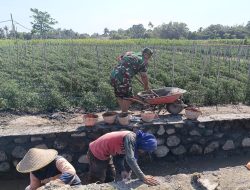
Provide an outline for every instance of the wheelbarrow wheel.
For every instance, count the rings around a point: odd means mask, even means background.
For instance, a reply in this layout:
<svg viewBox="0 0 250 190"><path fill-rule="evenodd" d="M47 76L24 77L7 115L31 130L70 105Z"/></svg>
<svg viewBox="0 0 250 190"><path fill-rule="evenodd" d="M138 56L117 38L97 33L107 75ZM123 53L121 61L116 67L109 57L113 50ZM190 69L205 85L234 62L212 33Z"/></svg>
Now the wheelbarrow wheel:
<svg viewBox="0 0 250 190"><path fill-rule="evenodd" d="M166 107L167 111L170 113L175 115L180 113L184 108L183 104L182 104L178 102L179 103L175 103L167 104Z"/></svg>

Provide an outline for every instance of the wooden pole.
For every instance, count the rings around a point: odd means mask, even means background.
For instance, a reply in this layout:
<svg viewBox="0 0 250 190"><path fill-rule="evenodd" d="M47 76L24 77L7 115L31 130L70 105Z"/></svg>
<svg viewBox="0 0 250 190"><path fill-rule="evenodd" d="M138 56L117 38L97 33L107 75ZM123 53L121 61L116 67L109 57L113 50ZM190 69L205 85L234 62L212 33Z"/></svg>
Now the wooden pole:
<svg viewBox="0 0 250 190"><path fill-rule="evenodd" d="M12 30L14 34L14 38L16 39L16 35L14 23L13 19L12 14L10 14L12 23Z"/></svg>

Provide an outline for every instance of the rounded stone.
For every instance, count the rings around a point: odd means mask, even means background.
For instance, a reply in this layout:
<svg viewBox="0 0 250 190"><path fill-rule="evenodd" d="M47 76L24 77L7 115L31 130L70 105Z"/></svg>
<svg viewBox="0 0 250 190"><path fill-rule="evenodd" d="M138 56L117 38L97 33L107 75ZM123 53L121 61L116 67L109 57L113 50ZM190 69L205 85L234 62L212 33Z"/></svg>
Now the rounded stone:
<svg viewBox="0 0 250 190"><path fill-rule="evenodd" d="M18 160L15 160L12 162L14 167L16 167L19 162Z"/></svg>
<svg viewBox="0 0 250 190"><path fill-rule="evenodd" d="M174 124L175 128L183 128L183 124Z"/></svg>
<svg viewBox="0 0 250 190"><path fill-rule="evenodd" d="M7 160L7 156L5 152L4 151L0 151L0 163L2 161L6 161Z"/></svg>
<svg viewBox="0 0 250 190"><path fill-rule="evenodd" d="M227 140L223 146L222 149L225 150L230 150L235 149L235 146L233 141L231 140Z"/></svg>
<svg viewBox="0 0 250 190"><path fill-rule="evenodd" d="M180 138L179 138L176 136L171 136L167 138L167 145L171 147L179 145L181 141Z"/></svg>
<svg viewBox="0 0 250 190"><path fill-rule="evenodd" d="M157 143L158 147L159 145L163 145L165 143L165 139L163 138L157 138L156 141L157 139Z"/></svg>
<svg viewBox="0 0 250 190"><path fill-rule="evenodd" d="M179 146L173 149L171 149L171 152L175 155L181 155L187 152L186 151L186 150L184 146L182 145Z"/></svg>
<svg viewBox="0 0 250 190"><path fill-rule="evenodd" d="M201 135L197 130L193 130L188 133L192 136L201 136Z"/></svg>
<svg viewBox="0 0 250 190"><path fill-rule="evenodd" d="M1 163L0 164L0 172L8 172L10 169L10 164L7 162L3 162Z"/></svg>
<svg viewBox="0 0 250 190"><path fill-rule="evenodd" d="M244 138L242 141L242 146L245 147L250 147L250 138Z"/></svg>
<svg viewBox="0 0 250 190"><path fill-rule="evenodd" d="M216 141L215 141L211 143L206 147L205 146L204 153L205 154L215 151L218 147L219 149L219 143Z"/></svg>
<svg viewBox="0 0 250 190"><path fill-rule="evenodd" d="M190 149L189 152L192 154L202 154L202 147L201 146L197 144L193 144Z"/></svg>
<svg viewBox="0 0 250 190"><path fill-rule="evenodd" d="M18 144L22 144L28 142L29 141L29 137L25 137L27 136L23 137L19 137L14 139L14 142Z"/></svg>
<svg viewBox="0 0 250 190"><path fill-rule="evenodd" d="M166 146L162 145L163 146L158 146L156 151L154 151L154 154L158 157L163 157L167 155L169 151L169 150Z"/></svg>
<svg viewBox="0 0 250 190"><path fill-rule="evenodd" d="M207 129L206 131L205 129L204 136L209 136L213 135L213 130Z"/></svg>
<svg viewBox="0 0 250 190"><path fill-rule="evenodd" d="M27 151L27 150L20 146L17 146L17 148L16 146L12 152L12 156L16 158L23 158Z"/></svg>
<svg viewBox="0 0 250 190"><path fill-rule="evenodd" d="M174 134L175 133L175 129L167 129L166 132L168 135Z"/></svg>
<svg viewBox="0 0 250 190"><path fill-rule="evenodd" d="M201 128L205 128L205 125L201 124L198 124L198 127Z"/></svg>
<svg viewBox="0 0 250 190"><path fill-rule="evenodd" d="M159 135L163 135L165 132L164 126L161 125L158 130L157 133Z"/></svg>
<svg viewBox="0 0 250 190"><path fill-rule="evenodd" d="M42 137L31 137L31 142L40 141L44 140L43 139Z"/></svg>

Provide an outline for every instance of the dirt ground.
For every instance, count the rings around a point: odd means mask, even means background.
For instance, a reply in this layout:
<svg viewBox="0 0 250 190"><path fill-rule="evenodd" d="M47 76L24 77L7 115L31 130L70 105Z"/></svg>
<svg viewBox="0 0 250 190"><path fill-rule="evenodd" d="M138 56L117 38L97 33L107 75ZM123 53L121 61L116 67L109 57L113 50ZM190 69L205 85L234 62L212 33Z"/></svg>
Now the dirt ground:
<svg viewBox="0 0 250 190"><path fill-rule="evenodd" d="M39 126L58 125L72 125L79 124L79 125L83 124L83 119L82 117L83 113L81 110L77 110L74 112L60 112L44 114L32 114L34 115L21 113L12 112L14 113L6 112L0 112L0 127L2 130L6 126L11 127L14 132L15 127L25 126L27 127L32 126L36 126L41 127ZM209 117L213 118L214 117L218 118L223 115L238 114L250 114L250 106L240 104L238 105L224 105L208 107L200 107L202 114L199 118L205 117ZM141 111L135 110L130 111L135 115L139 115ZM162 110L159 115L169 115L169 113L164 110ZM102 116L101 116L103 112L97 113L99 116L99 121L102 121ZM186 116L183 110L180 114L184 117Z"/></svg>
<svg viewBox="0 0 250 190"><path fill-rule="evenodd" d="M129 181L120 181L107 184L89 184L75 189L80 190L98 190L96 189L105 190L130 190L134 189L139 190L250 190L250 171L243 166L250 160L250 154L243 154L239 153L234 155L221 155L202 157L195 157L183 158L178 160L168 161L162 161L160 162L156 160L143 165L140 169L146 174L155 176L160 183L158 186L148 186L137 179L133 179ZM22 190L29 184L28 175L26 180L0 181L0 186L5 188L3 190ZM62 186L52 183L38 190L72 190L73 188L66 186Z"/></svg>

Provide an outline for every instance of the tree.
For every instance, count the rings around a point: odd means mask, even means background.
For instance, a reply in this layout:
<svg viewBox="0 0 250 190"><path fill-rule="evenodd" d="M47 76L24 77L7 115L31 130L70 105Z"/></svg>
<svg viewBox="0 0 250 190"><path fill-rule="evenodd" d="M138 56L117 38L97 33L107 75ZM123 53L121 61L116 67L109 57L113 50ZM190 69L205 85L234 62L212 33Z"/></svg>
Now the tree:
<svg viewBox="0 0 250 190"><path fill-rule="evenodd" d="M151 21L148 23L148 27L151 29L155 28L154 27L154 26Z"/></svg>
<svg viewBox="0 0 250 190"><path fill-rule="evenodd" d="M223 39L227 29L226 27L220 24L213 25L213 24L209 26L205 29L204 30L203 32L205 36L206 36L210 39Z"/></svg>
<svg viewBox="0 0 250 190"><path fill-rule="evenodd" d="M157 36L158 34L160 38L169 39L176 39L187 38L189 30L187 27L188 26L184 23L173 22L169 22L169 24L165 24L165 23L160 26L159 26L154 29L154 32Z"/></svg>
<svg viewBox="0 0 250 190"><path fill-rule="evenodd" d="M5 34L6 38L8 38L9 34L9 30L7 26L4 26Z"/></svg>
<svg viewBox="0 0 250 190"><path fill-rule="evenodd" d="M250 37L250 21L248 21L247 25L245 27L248 34L248 37Z"/></svg>
<svg viewBox="0 0 250 190"><path fill-rule="evenodd" d="M198 32L202 32L203 30L203 28L201 26L198 30Z"/></svg>
<svg viewBox="0 0 250 190"><path fill-rule="evenodd" d="M144 36L144 32L145 34L146 30L142 24L137 24L139 25L134 25L130 28L129 29L129 33L130 31L131 38L143 38Z"/></svg>
<svg viewBox="0 0 250 190"><path fill-rule="evenodd" d="M104 28L104 34L102 35L106 36L110 36L109 35L110 32L108 28Z"/></svg>
<svg viewBox="0 0 250 190"><path fill-rule="evenodd" d="M84 34L80 34L79 38L81 39L85 39L90 37L90 35L86 33L82 33Z"/></svg>
<svg viewBox="0 0 250 190"><path fill-rule="evenodd" d="M5 38L4 29L0 28L0 39L1 39Z"/></svg>
<svg viewBox="0 0 250 190"><path fill-rule="evenodd" d="M242 25L237 25L230 27L230 28L232 32L234 36L235 34L235 38L239 39L243 39L247 37L247 32L246 28Z"/></svg>
<svg viewBox="0 0 250 190"><path fill-rule="evenodd" d="M31 21L32 27L32 33L35 34L39 34L41 38L45 38L44 37L45 34L53 29L52 26L59 22L57 22L57 21L52 18L51 17L49 13L40 11L37 9L32 9L32 8L30 9L33 14L31 17L32 18L35 20L32 23Z"/></svg>
<svg viewBox="0 0 250 190"><path fill-rule="evenodd" d="M100 35L97 33L93 33L91 36L91 38L99 38Z"/></svg>

